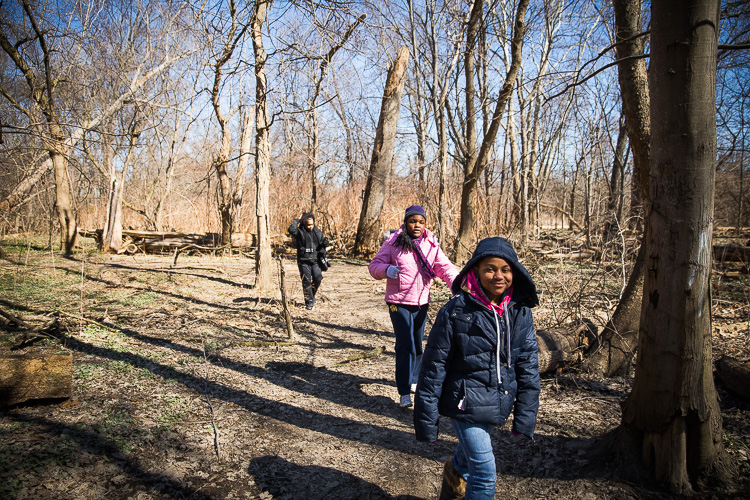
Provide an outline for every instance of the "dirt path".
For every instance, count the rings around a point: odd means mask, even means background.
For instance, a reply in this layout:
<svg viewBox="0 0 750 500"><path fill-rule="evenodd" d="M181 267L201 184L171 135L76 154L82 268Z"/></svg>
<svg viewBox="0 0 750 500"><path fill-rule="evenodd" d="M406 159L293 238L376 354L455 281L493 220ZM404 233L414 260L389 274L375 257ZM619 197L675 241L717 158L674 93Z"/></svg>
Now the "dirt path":
<svg viewBox="0 0 750 500"><path fill-rule="evenodd" d="M86 260L42 261L33 270L3 262L3 277L21 283L46 277L67 283L66 292L28 301L29 312L64 308L107 326L68 318L66 346L75 354L74 395L71 401L21 407L0 413L0 498L259 498L264 499L437 498L442 464L451 454L456 442L448 422L442 422L441 440L433 446L417 442L412 435L412 410L397 407L393 369L393 337L383 299L384 283L373 280L362 262L337 260L326 274L315 310L305 311L295 262L285 260L296 333L294 345L283 345L287 340L276 292L259 295L253 288L250 260L186 257L173 269L169 257L90 257ZM593 437L604 435L619 423L619 405L629 389L624 380L597 381L568 373L544 378L538 432L534 442L513 440L504 428L493 433L499 471L498 498L663 498L665 493L619 480L619 472L608 460L590 460L589 448ZM385 346L387 351L373 358L339 364L350 356ZM277 341L278 345L251 347L255 341ZM437 287L435 297L447 297L445 287Z"/></svg>

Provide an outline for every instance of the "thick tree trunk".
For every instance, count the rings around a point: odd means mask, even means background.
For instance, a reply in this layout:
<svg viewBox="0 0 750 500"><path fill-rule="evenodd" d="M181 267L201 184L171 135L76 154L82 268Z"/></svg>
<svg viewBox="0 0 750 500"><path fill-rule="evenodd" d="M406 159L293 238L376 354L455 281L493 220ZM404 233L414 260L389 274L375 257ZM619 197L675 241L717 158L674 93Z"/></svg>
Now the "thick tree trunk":
<svg viewBox="0 0 750 500"><path fill-rule="evenodd" d="M380 220L387 192L388 181L391 174L395 140L405 76L409 55L408 47L401 47L393 64L389 69L384 92L379 120L377 127L370 168L365 189L363 203L353 250L356 255L368 255L377 250L380 237Z"/></svg>
<svg viewBox="0 0 750 500"><path fill-rule="evenodd" d="M73 209L69 177L67 169L67 161L64 155L56 151L51 151L50 154L52 161L55 178L56 194L56 200L55 205L60 225L61 235L61 249L66 255L71 254L77 241L77 223L75 213Z"/></svg>
<svg viewBox="0 0 750 500"><path fill-rule="evenodd" d="M710 284L714 173L716 154L715 87L719 10L719 0L666 0L652 4L652 31L650 80L651 98L652 127L650 188L645 241L647 257L635 379L632 392L624 404L622 426L640 436L642 459L657 481L664 483L675 493L686 494L712 480L727 479L729 470L722 442L721 414L712 375L711 346L712 333Z"/></svg>
<svg viewBox="0 0 750 500"><path fill-rule="evenodd" d="M270 290L272 283L272 256L270 234L270 150L269 130L270 124L267 96L267 85L265 67L267 57L264 49L262 28L270 5L269 0L256 0L254 18L252 22L252 35L255 60L256 90L256 155L255 159L256 175L256 217L257 243L255 269L256 273L255 288L261 290Z"/></svg>

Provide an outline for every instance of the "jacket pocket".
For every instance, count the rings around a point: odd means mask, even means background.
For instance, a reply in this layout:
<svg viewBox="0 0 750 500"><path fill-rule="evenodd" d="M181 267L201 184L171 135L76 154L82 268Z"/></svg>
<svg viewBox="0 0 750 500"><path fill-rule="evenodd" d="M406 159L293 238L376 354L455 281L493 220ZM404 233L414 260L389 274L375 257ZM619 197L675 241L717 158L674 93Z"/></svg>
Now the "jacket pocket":
<svg viewBox="0 0 750 500"><path fill-rule="evenodd" d="M457 400L457 404L456 406L458 410L462 411L466 411L468 406L467 393L464 380L461 380L458 390Z"/></svg>

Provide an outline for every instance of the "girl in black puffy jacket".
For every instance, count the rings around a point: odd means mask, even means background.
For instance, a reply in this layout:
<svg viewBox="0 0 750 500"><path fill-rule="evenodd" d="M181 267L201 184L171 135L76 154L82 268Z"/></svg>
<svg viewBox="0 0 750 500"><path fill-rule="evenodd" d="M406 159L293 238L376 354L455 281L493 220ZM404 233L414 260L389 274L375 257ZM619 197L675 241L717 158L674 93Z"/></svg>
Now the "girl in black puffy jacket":
<svg viewBox="0 0 750 500"><path fill-rule="evenodd" d="M539 401L540 381L536 338L531 309L539 303L536 288L528 272L519 262L515 251L506 239L494 237L480 241L469 261L453 282L454 297L441 309L428 338L415 397L414 418L416 436L419 441L433 442L437 441L439 414L450 418L459 441L453 458L444 464L441 498L492 499L495 493L496 473L494 454L489 433L494 426L502 426L513 410L513 436L533 437Z"/></svg>

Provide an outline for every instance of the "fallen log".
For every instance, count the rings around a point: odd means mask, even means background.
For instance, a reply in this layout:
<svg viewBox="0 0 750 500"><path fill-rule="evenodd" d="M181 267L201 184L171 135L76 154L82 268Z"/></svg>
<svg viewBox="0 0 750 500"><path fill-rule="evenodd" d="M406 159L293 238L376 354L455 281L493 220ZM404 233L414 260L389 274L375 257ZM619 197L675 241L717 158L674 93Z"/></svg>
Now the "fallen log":
<svg viewBox="0 0 750 500"><path fill-rule="evenodd" d="M724 355L715 363L716 371L716 375L727 390L743 398L750 399L750 363L741 361L735 358Z"/></svg>
<svg viewBox="0 0 750 500"><path fill-rule="evenodd" d="M585 333L589 330L584 323L575 327L562 327L550 330L540 330L536 332L538 345L539 370L541 374L553 372L581 361L583 356L584 349L587 347Z"/></svg>
<svg viewBox="0 0 750 500"><path fill-rule="evenodd" d="M742 262L746 263L750 262L750 247L738 245L713 245L713 256L715 261L722 262Z"/></svg>
<svg viewBox="0 0 750 500"><path fill-rule="evenodd" d="M73 357L71 353L46 353L33 352L24 354L6 354L0 355L0 407L6 407L29 401L44 399L65 399L70 398L72 390L72 367Z"/></svg>
<svg viewBox="0 0 750 500"><path fill-rule="evenodd" d="M133 230L123 230L122 235L124 240L121 252L131 254L140 249L146 252L163 252L190 247L212 251L220 247L221 235L217 233L193 233ZM253 233L233 233L231 237L231 248L255 248L257 239L257 235ZM292 238L287 234L277 234L271 236L271 243L274 248L281 249L292 244ZM91 230L79 228L78 232L80 236L94 238L101 247L103 229Z"/></svg>

